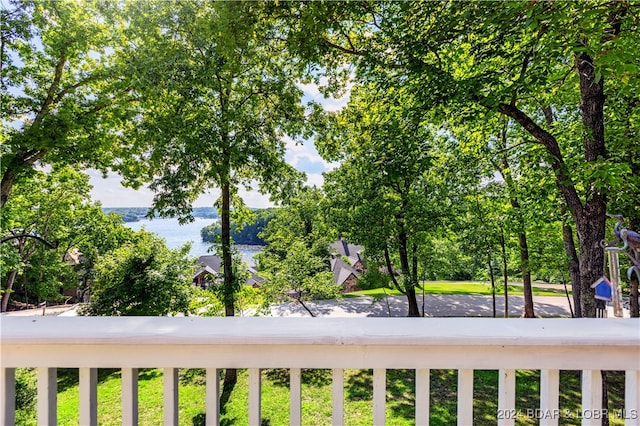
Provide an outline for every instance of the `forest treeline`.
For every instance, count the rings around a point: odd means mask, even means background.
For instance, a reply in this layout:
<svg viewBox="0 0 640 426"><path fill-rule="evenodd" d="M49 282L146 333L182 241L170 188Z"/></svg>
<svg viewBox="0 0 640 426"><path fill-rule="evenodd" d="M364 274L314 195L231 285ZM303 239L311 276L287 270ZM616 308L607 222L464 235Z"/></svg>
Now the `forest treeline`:
<svg viewBox="0 0 640 426"><path fill-rule="evenodd" d="M241 227L233 225L231 231L231 238L235 244L254 245L266 245L266 242L259 236L268 224L277 214L277 209L254 209L254 219ZM202 242L218 242L222 231L220 223L217 220L215 223L205 226L201 231Z"/></svg>
<svg viewBox="0 0 640 426"><path fill-rule="evenodd" d="M104 213L108 214L113 212L121 216L124 222L135 222L148 217L152 208L148 207L103 207L102 209ZM194 207L192 214L194 218L219 218L217 209L210 207ZM156 213L153 217L160 217L160 215Z"/></svg>

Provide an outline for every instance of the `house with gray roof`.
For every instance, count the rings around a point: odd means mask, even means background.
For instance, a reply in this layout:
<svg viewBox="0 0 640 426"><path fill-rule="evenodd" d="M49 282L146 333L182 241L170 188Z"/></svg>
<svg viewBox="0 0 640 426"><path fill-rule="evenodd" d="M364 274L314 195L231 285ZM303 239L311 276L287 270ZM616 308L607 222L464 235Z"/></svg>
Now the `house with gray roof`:
<svg viewBox="0 0 640 426"><path fill-rule="evenodd" d="M337 285L342 287L345 293L356 291L358 290L358 281L360 277L360 273L339 257L336 257L331 260L331 268L334 280Z"/></svg>
<svg viewBox="0 0 640 426"><path fill-rule="evenodd" d="M215 255L207 255L198 257L199 267L193 275L193 281L194 285L204 288L208 288L212 282L217 283L222 283L222 277L221 273L222 265L222 257ZM244 284L256 288L262 286L264 278L258 275L257 270L252 267L248 267L249 276ZM207 277L210 276L214 277L213 280Z"/></svg>
<svg viewBox="0 0 640 426"><path fill-rule="evenodd" d="M361 254L364 250L363 246L348 243L343 237L330 245L329 250L333 258L339 257L345 259L351 267L361 274L365 271L364 261Z"/></svg>
<svg viewBox="0 0 640 426"><path fill-rule="evenodd" d="M358 290L358 281L365 270L364 261L362 255L365 247L349 243L343 238L341 238L337 241L329 245L329 249L331 256L331 268L336 284L342 287L344 292L350 292Z"/></svg>

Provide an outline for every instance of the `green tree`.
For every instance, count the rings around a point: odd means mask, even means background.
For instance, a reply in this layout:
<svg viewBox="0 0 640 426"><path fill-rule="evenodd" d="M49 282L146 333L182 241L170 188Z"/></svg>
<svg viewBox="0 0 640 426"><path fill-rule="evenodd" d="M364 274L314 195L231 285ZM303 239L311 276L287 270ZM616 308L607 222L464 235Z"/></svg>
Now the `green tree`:
<svg viewBox="0 0 640 426"><path fill-rule="evenodd" d="M291 244L285 257L274 272L268 275L268 278L263 287L267 302L282 301L291 298L298 302L313 318L315 315L305 302L320 299L329 299L339 297L342 290L334 281L332 272L328 270L327 264L319 257L314 255L302 241L298 240Z"/></svg>
<svg viewBox="0 0 640 426"><path fill-rule="evenodd" d="M287 205L279 209L276 215L260 235L268 244L256 257L260 271L267 279L263 288L265 292L265 305L293 298L312 316L316 316L305 303L310 300L337 297L342 289L336 285L330 270L329 243L335 239L335 232L326 222L324 210L326 202L321 191L315 188L303 187L297 195L288 200Z"/></svg>
<svg viewBox="0 0 640 426"><path fill-rule="evenodd" d="M125 239L129 230L123 227L118 219L105 217L99 207L91 204L89 180L87 176L68 167L53 169L50 173L34 172L30 179L23 179L16 184L13 196L1 211L3 236L30 234L39 236L42 240L31 238L12 239L2 245L2 269L7 274L3 280L3 291L2 310L6 311L14 283L19 283L21 290L37 297L38 301L55 299L60 293L61 287L78 286L78 276L66 261L65 255L74 249L80 250L86 260L95 258L94 253L103 253ZM90 273L90 269L85 269L85 273ZM56 245L55 251L51 246Z"/></svg>
<svg viewBox="0 0 640 426"><path fill-rule="evenodd" d="M192 260L188 255L189 249L188 245L172 250L166 247L164 240L145 231L139 231L132 242L125 244L102 257L96 262L96 273L93 282L91 298L85 312L90 315L123 316L133 316L138 315L155 316L188 312L192 284L191 281L195 266Z"/></svg>
<svg viewBox="0 0 640 426"><path fill-rule="evenodd" d="M104 170L110 163L118 129L130 103L129 84L117 66L118 48L122 43L121 34L122 22L99 2L47 1L10 0L6 8L0 9L0 107L2 111L0 138L2 159L0 169L2 176L0 196L0 208L8 201L14 184L31 173L37 165L60 163L97 167Z"/></svg>
<svg viewBox="0 0 640 426"><path fill-rule="evenodd" d="M265 245L265 242L259 235L266 227L271 220L276 216L276 209L261 209L256 211L252 212L254 217L249 223L244 225L239 229L234 223L231 230L231 238L235 244L258 245ZM220 222L214 222L212 225L208 225L201 229L201 236L203 241L208 242L216 242L220 237L222 231Z"/></svg>
<svg viewBox="0 0 640 426"><path fill-rule="evenodd" d="M120 169L131 185L150 180L150 186L156 193L152 210L163 215L178 215L187 221L191 215L191 204L203 191L215 187L222 191L216 206L221 216L221 245L224 270L224 288L229 294L224 298L227 315L234 315L233 297L234 282L231 245L231 210L240 211L243 203L237 192L239 186L257 183L261 190L282 198L300 181L301 175L283 161L285 147L282 136L296 132L303 119L303 109L299 103L301 92L295 85L292 66L296 63L287 55L282 42L256 4L251 3L171 2L133 2L126 4L136 45L135 54L142 65L131 70L137 82L135 90L140 100L140 109L136 124L127 135L127 144Z"/></svg>
<svg viewBox="0 0 640 426"><path fill-rule="evenodd" d="M332 212L339 230L350 239L364 245L368 256L383 256L388 273L395 287L408 297L409 316L420 316L414 288L419 284L419 248L424 244L427 234L438 225L442 205L435 202L440 191L433 176L434 155L432 147L434 136L409 90L405 87L391 86L382 91L371 85L360 87L352 92L349 105L335 120L334 129L319 140L319 152L328 159L343 159L339 169L326 174L325 190L333 208ZM395 276L395 262L399 263L401 282Z"/></svg>
<svg viewBox="0 0 640 426"><path fill-rule="evenodd" d="M325 6L304 5L295 9L298 24L290 25L293 44L304 31L312 32L315 42L297 50L308 59L333 64L341 56L344 63L356 64L355 77L367 81L379 81L383 88L390 80L379 76L391 74L392 79L412 82L417 98L422 101L424 113L435 110L446 116L471 116L477 111L489 111L511 119L528 135L528 142L543 148L546 166L575 225L578 238L579 279L572 284L581 291L579 316L595 316L595 304L591 285L603 272L603 254L599 244L604 234L607 195L623 187L623 177L637 181L631 173L635 163L610 154L623 147L624 134L636 131L633 118L638 113L637 96L639 62L634 50L639 41L637 4L630 2L555 3L525 2L496 3L440 1L436 2L387 2ZM331 7L330 19L324 20L318 12ZM549 117L560 117L560 124Z"/></svg>
<svg viewBox="0 0 640 426"><path fill-rule="evenodd" d="M326 212L327 200L319 189L315 188L303 187L296 195L288 200L286 205L278 210L276 215L260 235L268 244L256 257L260 270L270 271L278 269L279 263L285 260L292 245L296 242L301 242L313 256L320 258L328 267L329 263L329 244L337 238L335 230L327 223Z"/></svg>

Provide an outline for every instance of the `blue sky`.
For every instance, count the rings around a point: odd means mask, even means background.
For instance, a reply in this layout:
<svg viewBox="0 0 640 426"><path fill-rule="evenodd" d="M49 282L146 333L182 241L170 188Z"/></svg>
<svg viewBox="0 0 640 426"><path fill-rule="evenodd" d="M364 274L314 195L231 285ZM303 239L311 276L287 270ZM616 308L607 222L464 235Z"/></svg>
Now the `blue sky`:
<svg viewBox="0 0 640 426"><path fill-rule="evenodd" d="M101 173L91 169L88 173L90 177L90 182L93 187L91 194L94 201L100 201L104 207L146 207L151 205L154 193L146 187L136 190L121 186L121 179L116 173L110 173L107 178L103 178ZM320 157L312 141L308 141L302 144L296 144L293 140L285 139L287 149L285 160L295 168L307 174L307 184L321 186L323 182L322 173L335 168L337 164L328 163ZM321 94L317 85L313 84L300 84L299 86L305 93L303 100L304 104L310 101L321 103L326 110L333 111L339 110L347 104L349 97L348 93L340 99L326 98ZM268 195L263 195L255 191L247 191L241 187L240 193L246 205L253 208L263 208L273 206ZM193 207L212 206L219 195L219 191L213 191L201 195Z"/></svg>

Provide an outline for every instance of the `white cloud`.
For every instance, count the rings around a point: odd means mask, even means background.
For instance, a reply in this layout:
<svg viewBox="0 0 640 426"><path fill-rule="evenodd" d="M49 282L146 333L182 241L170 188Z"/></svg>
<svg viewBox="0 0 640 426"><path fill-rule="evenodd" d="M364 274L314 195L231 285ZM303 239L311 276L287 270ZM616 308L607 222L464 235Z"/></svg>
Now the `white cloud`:
<svg viewBox="0 0 640 426"><path fill-rule="evenodd" d="M99 171L89 170L90 182L93 186L91 193L93 200L101 202L104 207L146 207L151 205L154 195L147 185L137 190L123 187L121 177L114 173L110 173L104 179ZM285 160L294 167L299 170L307 173L307 185L321 187L324 180L322 173L336 168L339 163L325 161L320 157L312 140L306 140L301 143L285 137L286 147ZM321 104L328 111L338 111L347 105L352 84L347 84L345 96L338 99L332 98L325 98L319 88L328 83L327 78L321 77L319 85L313 83L309 84L297 84L304 93L303 102L308 102L312 100ZM267 195L260 194L256 190L247 191L243 188L238 191L247 206L254 208L262 208L274 206ZM193 207L211 206L219 196L219 190L214 190L199 197Z"/></svg>
<svg viewBox="0 0 640 426"><path fill-rule="evenodd" d="M353 85L352 81L348 81L344 89L345 93L341 98L325 97L321 92L321 88L328 86L328 79L325 77L320 77L319 84L313 83L298 83L297 85L304 93L303 102L306 103L313 101L322 105L325 110L333 112L343 109L348 103L350 96L351 89Z"/></svg>
<svg viewBox="0 0 640 426"><path fill-rule="evenodd" d="M319 188L323 186L324 180L324 176L320 173L312 173L308 174L307 175L307 179L306 184L309 186L315 186Z"/></svg>
<svg viewBox="0 0 640 426"><path fill-rule="evenodd" d="M143 207L152 205L153 193L146 187L135 190L123 187L121 183L122 179L118 174L110 173L104 178L100 172L93 170L89 170L90 183L93 187L91 194L93 200L101 202L104 207Z"/></svg>
<svg viewBox="0 0 640 426"><path fill-rule="evenodd" d="M263 208L274 207L274 203L269 200L269 195L261 194L255 190L251 191L247 191L243 188L238 191L240 196L246 205L251 208Z"/></svg>
<svg viewBox="0 0 640 426"><path fill-rule="evenodd" d="M154 194L146 184L137 190L122 186L122 177L115 173L109 172L106 178L103 178L101 172L94 170L88 170L87 173L90 178L90 184L94 187L91 191L91 196L94 201L100 201L104 207L147 207L152 205ZM194 204L194 207L199 207L212 206L218 196L214 192L201 195Z"/></svg>
<svg viewBox="0 0 640 426"><path fill-rule="evenodd" d="M287 151L285 155L285 160L291 165L297 169L306 172L313 173L313 171L304 168L311 163L318 163L322 165L323 171L333 170L339 163L325 161L318 153L312 140L307 140L301 143L288 139L286 147Z"/></svg>

